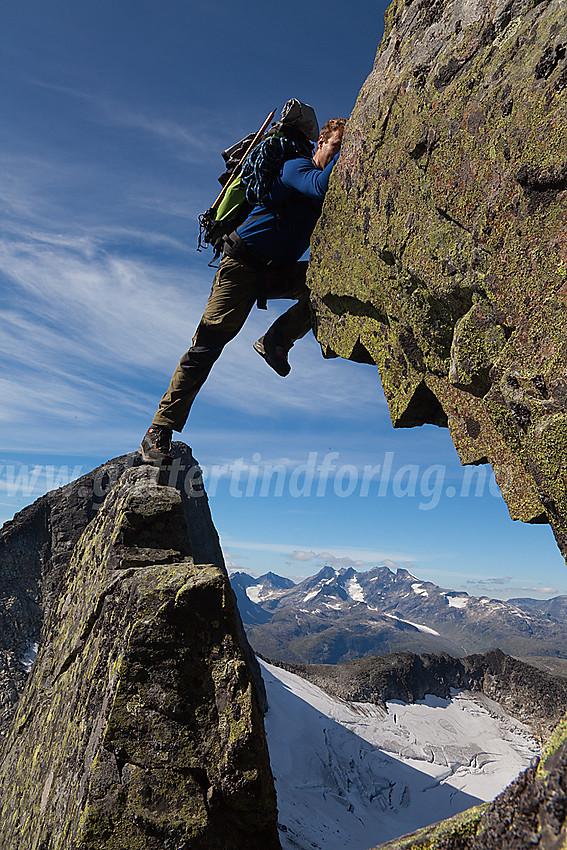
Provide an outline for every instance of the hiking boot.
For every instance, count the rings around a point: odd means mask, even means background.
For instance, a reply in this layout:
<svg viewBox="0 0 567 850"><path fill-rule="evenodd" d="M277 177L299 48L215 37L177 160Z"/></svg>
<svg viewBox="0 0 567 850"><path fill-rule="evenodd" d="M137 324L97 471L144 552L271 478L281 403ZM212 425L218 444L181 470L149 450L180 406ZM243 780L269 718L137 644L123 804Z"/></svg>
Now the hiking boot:
<svg viewBox="0 0 567 850"><path fill-rule="evenodd" d="M278 374L283 377L287 376L291 370L288 360L288 349L282 346L270 342L269 337L265 335L255 342L253 346L256 352L260 354L272 369Z"/></svg>
<svg viewBox="0 0 567 850"><path fill-rule="evenodd" d="M171 453L171 449L172 429L162 426L152 424L146 433L138 450L144 461L157 466L162 465L170 465L173 459Z"/></svg>

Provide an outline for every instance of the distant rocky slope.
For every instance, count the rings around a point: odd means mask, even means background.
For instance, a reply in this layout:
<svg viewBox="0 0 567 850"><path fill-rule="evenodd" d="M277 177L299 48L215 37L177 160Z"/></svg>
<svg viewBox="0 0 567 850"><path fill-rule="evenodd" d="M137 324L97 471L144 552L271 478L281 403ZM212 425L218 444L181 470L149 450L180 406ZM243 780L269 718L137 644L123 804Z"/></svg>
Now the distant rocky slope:
<svg viewBox="0 0 567 850"><path fill-rule="evenodd" d="M4 733L0 753L0 845L11 850L106 850L182 848L189 850L228 850L232 848L278 848L276 801L261 713L265 697L255 681L259 668L245 639L211 519L199 469L186 446L177 443L173 472L163 479L158 469L139 465L136 454L114 460L76 482L44 497L5 526L0 539L2 674L0 693L9 693L4 703ZM24 687L30 643L39 642L39 651Z"/></svg>
<svg viewBox="0 0 567 850"><path fill-rule="evenodd" d="M458 659L445 655L419 655L403 652L363 658L339 664L280 664L285 668L310 681L331 695L345 700L378 704L393 700L411 703L424 699L427 694L448 698L452 690L481 692L502 706L507 713L529 726L541 741L546 741L561 721L567 704L567 680L562 677L555 677L508 656L497 649L482 655L473 655Z"/></svg>
<svg viewBox="0 0 567 850"><path fill-rule="evenodd" d="M448 427L463 464L491 463L512 517L527 522L550 522L561 550L567 556L567 375L566 299L567 295L567 9L561 0L394 0L387 10L385 31L372 71L359 94L311 249L310 280L317 335L325 354L378 365L393 424L404 428L429 423Z"/></svg>
<svg viewBox="0 0 567 850"><path fill-rule="evenodd" d="M513 519L550 523L562 554L567 557L567 336L566 329L567 263L567 8L563 0L394 0L386 12L386 27L373 70L360 92L312 246L310 275L317 336L325 354L378 365L393 424L403 428L429 423L448 427L462 464L490 463ZM540 766L522 775L483 815L476 812L388 847L424 848L562 848L567 846L567 723L562 721Z"/></svg>
<svg viewBox="0 0 567 850"><path fill-rule="evenodd" d="M289 662L310 663L336 663L360 657L402 650L433 653L445 652L457 657L498 648L517 657L544 656L567 659L567 620L564 597L546 601L526 600L506 601L472 596L422 581L401 567L395 572L384 566L363 572L326 566L316 575L296 584L271 574L255 579L241 572L230 576L243 620L254 649L266 657Z"/></svg>

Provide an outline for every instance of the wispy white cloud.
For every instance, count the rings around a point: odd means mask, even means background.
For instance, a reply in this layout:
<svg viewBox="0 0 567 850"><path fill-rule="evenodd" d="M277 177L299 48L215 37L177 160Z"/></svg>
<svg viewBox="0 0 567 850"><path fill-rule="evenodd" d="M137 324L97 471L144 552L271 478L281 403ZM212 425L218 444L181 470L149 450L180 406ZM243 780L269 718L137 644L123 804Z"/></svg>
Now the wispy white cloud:
<svg viewBox="0 0 567 850"><path fill-rule="evenodd" d="M538 596L542 595L547 596L559 593L558 589L554 587L534 584L524 584L517 578L510 576L498 576L478 579L470 579L466 583L474 594L480 593L485 594L498 593L501 597L504 593L508 599L519 595L534 594Z"/></svg>
<svg viewBox="0 0 567 850"><path fill-rule="evenodd" d="M38 154L25 154L12 149L8 152L0 151L0 198L4 213L3 229L8 225L10 216L20 220L24 220L28 223L28 235L34 231L29 226L40 222L49 221L53 211L53 204L50 198L57 185L61 189L67 181L72 182L74 168L69 162L64 166L51 157L45 157ZM75 179L79 176L75 170Z"/></svg>
<svg viewBox="0 0 567 850"><path fill-rule="evenodd" d="M147 402L144 374L165 389L173 368L188 344L200 317L211 284L210 269L187 270L178 251L174 263L143 256L144 232L127 229L127 234L143 251L130 255L108 240L119 241L119 234L111 229L52 232L42 229L29 238L16 228L0 240L0 270L9 285L5 287L5 302L0 314L4 330L0 344L0 352L11 368L4 373L4 401L2 417L6 422L27 422L31 444L36 444L37 434L32 424L42 418L94 423L107 419L110 405L122 418L140 405L135 396ZM344 372L344 364L324 362L315 341L300 341L294 351L294 373L285 381L273 373L252 349L252 343L276 313L274 309L270 317L256 310L241 336L228 346L203 392L204 400L253 414L259 409L275 416L328 411L332 416L352 418L376 408L377 385L361 372L358 382ZM164 243L159 234L149 234L149 245ZM160 395L156 393L147 415L156 407ZM357 401L356 411L347 400Z"/></svg>
<svg viewBox="0 0 567 850"><path fill-rule="evenodd" d="M510 576L497 576L495 577L488 577L477 579L467 581L467 584L472 585L493 586L497 586L508 585L515 580Z"/></svg>
<svg viewBox="0 0 567 850"><path fill-rule="evenodd" d="M390 557L396 560L408 560L408 554L401 552L389 552L353 546L333 546L332 551L327 551L322 548L298 545L294 546L284 542L273 542L253 540L241 540L228 536L223 538L223 545L229 548L233 553L237 551L261 552L285 555L289 561L301 561L301 558L292 558L293 554L299 552L308 553L312 552L315 559L318 553L336 559L350 559L352 566L356 561L360 566L367 565L376 566L386 558Z"/></svg>
<svg viewBox="0 0 567 850"><path fill-rule="evenodd" d="M186 252L195 250L197 242L198 217L212 200L215 186L210 187L198 180L198 175L189 182L188 174L176 175L176 169L156 168L141 172L128 162L101 158L95 161L78 151L71 157L64 151L53 149L30 152L19 150L16 139L11 149L0 151L0 199L3 209L2 231L11 232L14 228L26 238L78 239L83 228L90 240L94 233L108 242L138 244L141 236L146 243L168 247L173 237L175 247Z"/></svg>
<svg viewBox="0 0 567 850"><path fill-rule="evenodd" d="M385 566L392 570L396 570L402 568L410 571L415 568L415 563L411 561L397 562L387 558L381 562L381 566Z"/></svg>
<svg viewBox="0 0 567 850"><path fill-rule="evenodd" d="M185 220L203 210L192 183L184 190L159 168L145 172L141 181L123 177L116 163L99 157L90 162L79 151L67 159L62 150L19 148L15 136L10 150L0 155L0 199L7 213L0 238L0 284L4 292L0 316L3 326L0 353L9 368L4 369L2 419L7 424L22 423L11 447L51 451L54 437L43 425L80 426L82 440L98 445L100 426L125 429L119 444L128 444L132 419L150 418L181 354L187 349L205 304L214 272L206 266L207 255L197 258ZM294 430L292 419L313 415L346 420L369 419L385 409L375 374L367 367L324 361L313 338L302 339L291 352L293 372L285 381L273 373L252 348L252 344L291 302L281 301L266 312L254 310L243 332L226 348L197 402L256 416L258 411L273 420L273 434ZM87 105L89 121L131 131L136 140L145 134L176 150L219 159L219 111L202 111L180 120L74 89L59 87L61 94ZM169 230L170 215L184 220ZM289 458L288 468L305 460ZM72 451L73 437L64 436ZM202 437L210 440L211 428ZM220 454L215 443L215 462Z"/></svg>
<svg viewBox="0 0 567 850"><path fill-rule="evenodd" d="M325 558L330 557L330 554L326 552L316 552L312 550L308 551L300 550L295 550L289 556L290 560L294 561L307 562L316 559Z"/></svg>
<svg viewBox="0 0 567 850"><path fill-rule="evenodd" d="M82 108L86 107L90 110L87 114L92 123L129 130L136 134L146 134L160 140L169 146L174 146L177 154L182 159L193 161L202 161L218 155L218 131L222 125L217 110L195 110L181 118L175 118L165 110L158 112L159 107L134 108L131 103L112 98L100 92L60 85L29 77L28 82L37 87L59 93L80 103Z"/></svg>
<svg viewBox="0 0 567 850"><path fill-rule="evenodd" d="M301 562L316 561L323 564L337 568L350 567L363 567L368 566L368 561L354 559L349 556L338 556L330 552L324 551L322 552L294 550L289 557L290 561L297 561Z"/></svg>
<svg viewBox="0 0 567 850"><path fill-rule="evenodd" d="M212 131L202 126L196 126L196 121L190 126L166 117L132 110L120 104L99 101L98 105L100 109L102 117L108 124L137 132L141 131L157 138L170 145L174 145L180 158L195 161L209 160L213 157L218 157L218 140Z"/></svg>

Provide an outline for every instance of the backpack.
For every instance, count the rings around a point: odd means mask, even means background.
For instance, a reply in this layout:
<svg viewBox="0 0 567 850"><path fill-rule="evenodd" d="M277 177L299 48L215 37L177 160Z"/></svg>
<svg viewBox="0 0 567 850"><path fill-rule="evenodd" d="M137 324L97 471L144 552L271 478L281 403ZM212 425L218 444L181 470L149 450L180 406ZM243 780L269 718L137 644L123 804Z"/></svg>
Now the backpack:
<svg viewBox="0 0 567 850"><path fill-rule="evenodd" d="M240 182L244 186L246 201L250 204L254 205L265 202L269 193L274 179L279 172L284 163L290 159L305 156L311 157L312 148L308 140L300 138L300 134L294 133L287 127L269 136L252 150L247 156L242 165L240 176Z"/></svg>
<svg viewBox="0 0 567 850"><path fill-rule="evenodd" d="M227 189L223 191L213 206L199 217L200 227L198 249L210 244L215 252L212 262L222 253L225 237L238 228L246 219L255 205L266 201L274 179L287 160L301 156L312 157L312 145L303 134L289 127L282 126L280 121L280 129L273 131L249 151L242 161L241 156L247 150L256 136L251 134L222 153L227 169L219 178L219 182L224 186L230 181Z"/></svg>

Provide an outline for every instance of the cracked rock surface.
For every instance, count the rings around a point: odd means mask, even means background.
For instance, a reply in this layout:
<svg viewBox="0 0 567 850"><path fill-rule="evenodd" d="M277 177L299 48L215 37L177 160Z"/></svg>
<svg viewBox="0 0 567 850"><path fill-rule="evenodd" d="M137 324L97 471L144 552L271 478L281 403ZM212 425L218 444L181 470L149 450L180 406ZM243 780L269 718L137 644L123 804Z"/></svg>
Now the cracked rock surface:
<svg viewBox="0 0 567 850"><path fill-rule="evenodd" d="M179 482L170 487L155 468L124 463L122 474L75 543L51 593L35 663L0 751L0 845L21 850L119 850L127 848L206 850L278 848L276 803L260 704L224 564L199 562L195 554L219 544L203 534L208 509L203 498L188 506Z"/></svg>
<svg viewBox="0 0 567 850"><path fill-rule="evenodd" d="M429 423L449 428L462 464L490 463L513 519L551 525L562 553L567 555L567 171L567 9L563 0L394 0L386 12L386 28L373 68L358 97L311 248L310 279L317 337L325 355L377 364L394 427L409 427Z"/></svg>
<svg viewBox="0 0 567 850"><path fill-rule="evenodd" d="M30 666L39 642L42 624L48 624L52 608L66 579L69 562L74 547L87 524L93 519L105 498L124 471L140 463L137 455L126 455L110 461L74 482L47 494L20 512L9 522L5 523L0 532L0 734L8 728L18 701L27 680Z"/></svg>
<svg viewBox="0 0 567 850"><path fill-rule="evenodd" d="M318 338L325 356L377 364L394 427L411 427L428 423L449 428L462 464L491 464L512 518L532 523L550 523L562 554L567 557L567 7L564 0L394 0L387 10L385 31L373 68L358 97L312 243L309 282ZM406 850L519 848L535 847L556 850L567 847L567 720L562 719L540 764L520 776L485 812L475 810L387 846Z"/></svg>

